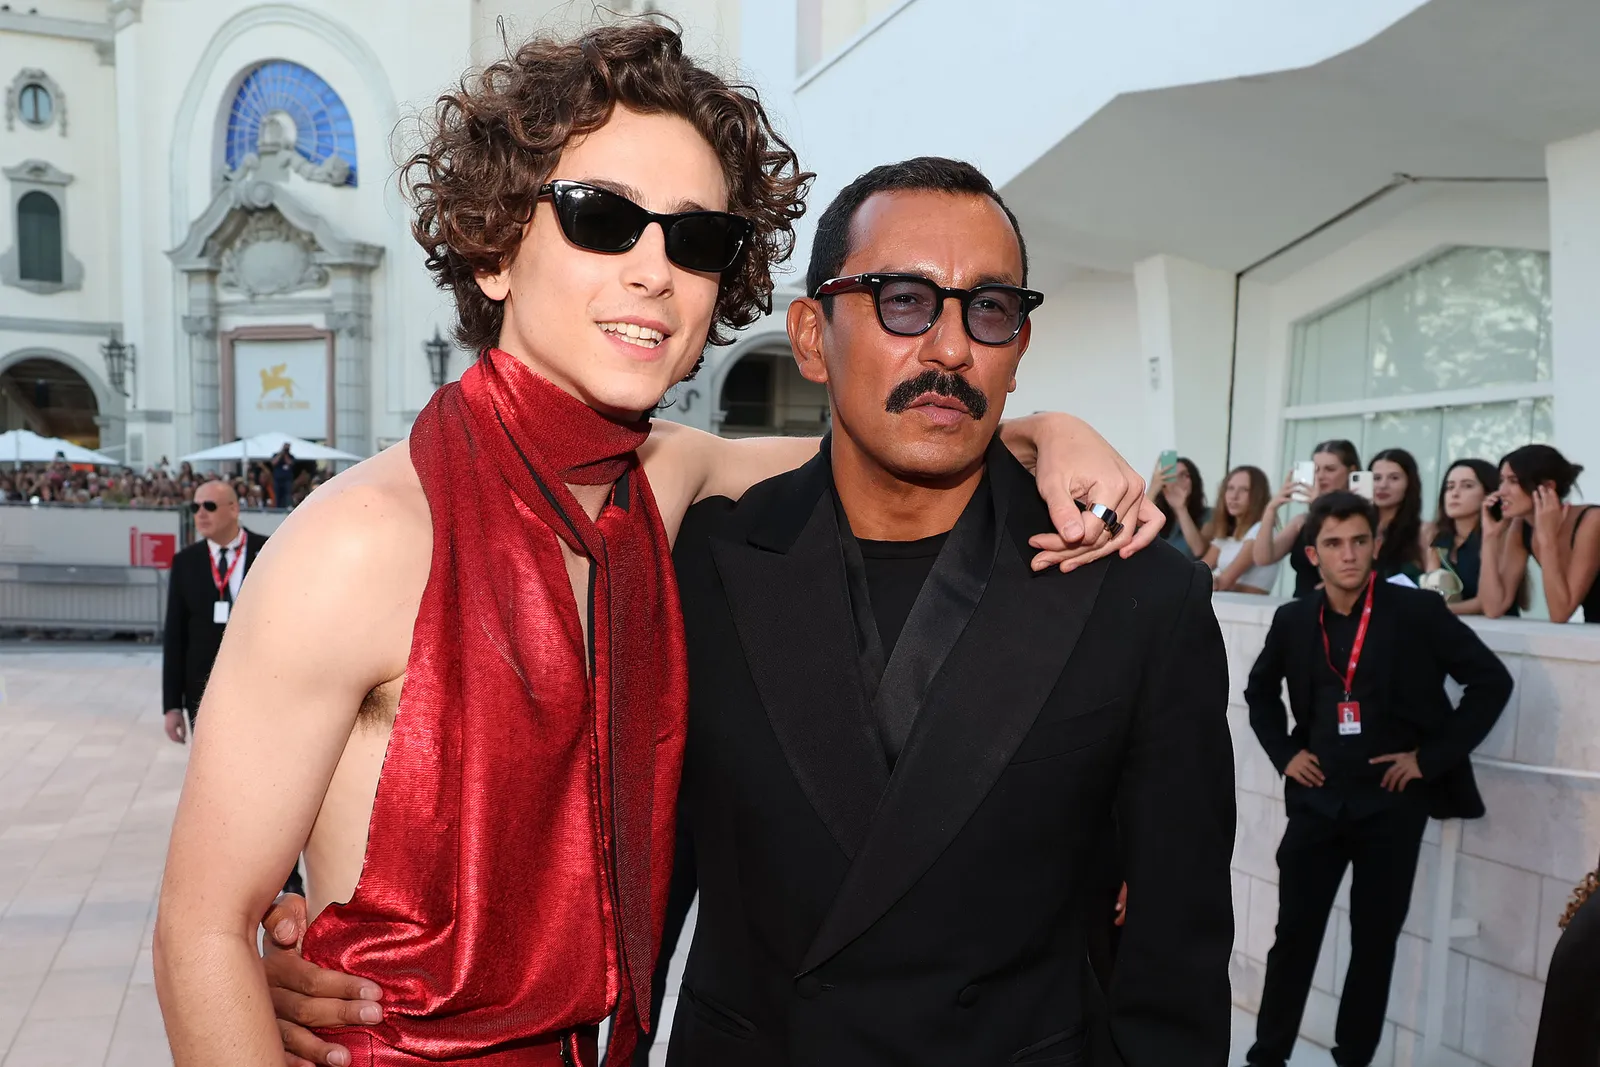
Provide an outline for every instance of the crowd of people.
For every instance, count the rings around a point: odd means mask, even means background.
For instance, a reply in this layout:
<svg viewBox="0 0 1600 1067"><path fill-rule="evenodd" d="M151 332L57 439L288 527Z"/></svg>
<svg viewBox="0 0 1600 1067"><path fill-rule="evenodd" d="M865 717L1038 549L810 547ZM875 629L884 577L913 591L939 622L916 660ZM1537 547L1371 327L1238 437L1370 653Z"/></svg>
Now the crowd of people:
<svg viewBox="0 0 1600 1067"><path fill-rule="evenodd" d="M140 474L130 469L112 470L72 464L60 455L49 464L21 464L0 474L0 503L102 506L145 508L182 508L193 502L196 490L209 482L226 481L231 485L242 506L248 509L291 508L303 501L316 487L333 475L310 463L298 462L286 451L268 461L252 462L246 475L196 471L188 461L173 467L165 458Z"/></svg>
<svg viewBox="0 0 1600 1067"><path fill-rule="evenodd" d="M1402 448L1380 450L1363 469L1356 446L1343 439L1316 444L1308 463L1300 463L1273 494L1266 473L1254 466L1236 466L1224 480L1220 506L1208 507L1202 473L1190 458L1165 456L1150 478L1150 496L1167 518L1166 539L1178 549L1213 568L1215 590L1266 595L1276 586L1279 565L1287 558L1294 575L1294 597L1305 597L1321 587L1321 579L1307 552L1305 512L1281 521L1280 513L1292 502L1309 504L1333 492L1355 490L1374 503L1379 517L1376 569L1381 579L1437 591L1456 615L1517 616L1532 602L1527 563L1537 561L1544 600L1551 621L1568 622L1582 609L1585 622L1600 623L1600 520L1588 518L1600 505L1568 502L1582 469L1549 445L1532 444L1511 451L1496 464L1476 457L1456 460L1445 471L1432 517L1425 515L1418 463Z"/></svg>

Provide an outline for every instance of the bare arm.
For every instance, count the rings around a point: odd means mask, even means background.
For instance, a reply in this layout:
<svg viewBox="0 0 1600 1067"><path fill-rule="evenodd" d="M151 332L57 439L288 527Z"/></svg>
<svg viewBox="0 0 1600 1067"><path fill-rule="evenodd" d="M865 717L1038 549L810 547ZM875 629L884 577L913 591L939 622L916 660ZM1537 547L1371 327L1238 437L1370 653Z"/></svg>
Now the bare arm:
<svg viewBox="0 0 1600 1067"><path fill-rule="evenodd" d="M1558 535L1546 539L1540 559L1550 558L1552 565L1548 566L1541 562L1542 579L1549 616L1552 622L1568 622L1578 608L1600 571L1600 523L1584 521L1590 512L1586 511L1579 516L1573 538L1565 539Z"/></svg>
<svg viewBox="0 0 1600 1067"><path fill-rule="evenodd" d="M1254 566L1270 566L1280 561L1290 553L1299 537L1304 524L1304 515L1295 516L1281 530L1268 534L1276 520L1276 507L1269 506L1262 519L1262 531L1252 543L1251 554Z"/></svg>
<svg viewBox="0 0 1600 1067"><path fill-rule="evenodd" d="M216 1064L281 1067L285 1054L255 944L256 923L276 895L311 829L365 693L403 671L416 597L427 572L428 537L416 538L418 517L398 498L357 479L302 506L265 547L241 592L204 699L204 725L197 736L171 839L154 942L156 986L176 1067Z"/></svg>
<svg viewBox="0 0 1600 1067"><path fill-rule="evenodd" d="M1210 541L1203 533L1186 508L1174 509L1178 519L1180 528L1191 552L1198 560L1206 555L1210 545Z"/></svg>
<svg viewBox="0 0 1600 1067"><path fill-rule="evenodd" d="M1253 539L1242 547L1231 562L1217 577L1216 588L1224 592L1235 588L1243 574L1254 566L1254 546L1257 540Z"/></svg>
<svg viewBox="0 0 1600 1067"><path fill-rule="evenodd" d="M1034 543L1041 551L1035 566L1058 565L1070 570L1116 550L1127 556L1149 544L1159 531L1158 509L1143 500L1144 482L1086 422L1065 414L1043 413L1006 421L1001 427L1002 440L1024 465L1033 470L1056 528L1054 539ZM696 501L719 495L737 499L754 484L800 466L816 454L819 438L760 438L729 440L677 424L657 422L640 454L670 537L675 537L683 512ZM1125 525L1120 535L1107 535L1098 519L1081 515L1075 501L1084 500L1114 508Z"/></svg>
<svg viewBox="0 0 1600 1067"><path fill-rule="evenodd" d="M1292 549L1304 525L1304 515L1297 516L1285 524L1283 529L1274 534L1280 509L1291 500L1296 490L1304 488L1297 483L1291 473L1269 502L1260 520L1260 532L1251 547L1254 566L1269 566L1282 560Z"/></svg>
<svg viewBox="0 0 1600 1067"><path fill-rule="evenodd" d="M1479 578L1478 597L1484 616L1495 618L1505 615L1514 602L1526 571L1527 553L1520 535L1520 527L1507 518L1496 522L1487 514L1492 497L1486 500L1482 521L1483 537Z"/></svg>

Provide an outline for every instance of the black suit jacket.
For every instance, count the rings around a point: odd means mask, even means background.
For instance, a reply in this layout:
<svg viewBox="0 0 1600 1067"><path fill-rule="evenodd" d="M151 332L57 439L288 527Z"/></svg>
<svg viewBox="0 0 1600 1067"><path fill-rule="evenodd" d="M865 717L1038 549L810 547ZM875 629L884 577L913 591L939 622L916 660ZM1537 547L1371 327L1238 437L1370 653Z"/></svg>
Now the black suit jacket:
<svg viewBox="0 0 1600 1067"><path fill-rule="evenodd" d="M1430 814L1436 818L1478 818L1485 813L1468 757L1493 728L1514 686L1503 664L1436 593L1379 582L1375 587L1372 617L1357 675L1358 690L1379 697L1372 710L1381 719L1394 719L1393 734L1415 739L1422 779L1406 789L1422 789ZM1318 615L1325 597L1320 593L1284 604L1278 609L1246 688L1251 726L1279 772L1308 744L1315 672L1326 667ZM1459 706L1452 706L1443 686L1447 675L1465 687ZM1295 722L1291 731L1280 694L1286 678ZM1285 796L1291 808L1306 788L1289 781ZM1363 730L1367 729L1368 710L1363 699Z"/></svg>
<svg viewBox="0 0 1600 1067"><path fill-rule="evenodd" d="M169 580L169 595L165 624L163 670L163 710L183 708L193 711L198 709L205 686L221 643L224 627L213 622L213 606L218 598L211 570L207 542L202 539L175 554ZM247 529L245 559L242 565L247 576L267 538Z"/></svg>
<svg viewBox="0 0 1600 1067"><path fill-rule="evenodd" d="M1085 1035L1095 991L1085 973L1086 925L1110 920L1104 885L1104 834L1115 819L1130 897L1104 1028L1128 1067L1224 1067L1230 1038L1231 862L1235 814L1224 645L1210 603L1210 575L1165 545L1064 573L1032 574L1027 537L1051 526L1031 476L998 444L988 454L994 513L989 552L952 571L950 541L924 588L939 610L914 608L894 652L912 649L910 668L891 659L884 680L932 681L891 777L863 689L827 456L751 489L739 504L711 500L691 510L676 545L692 684L683 800L701 889L697 925L668 1054L673 1067L843 1067L877 1065L1090 1064ZM1107 1048L1092 1062L1118 1062Z"/></svg>

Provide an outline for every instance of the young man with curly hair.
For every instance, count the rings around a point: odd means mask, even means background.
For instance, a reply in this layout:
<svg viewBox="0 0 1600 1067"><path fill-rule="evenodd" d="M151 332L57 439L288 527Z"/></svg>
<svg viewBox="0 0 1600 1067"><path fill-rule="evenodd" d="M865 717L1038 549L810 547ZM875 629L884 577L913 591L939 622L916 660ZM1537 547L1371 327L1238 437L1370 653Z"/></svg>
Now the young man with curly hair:
<svg viewBox="0 0 1600 1067"><path fill-rule="evenodd" d="M594 30L575 41L534 40L439 102L432 140L405 169L429 266L457 301L460 342L483 353L461 381L439 390L405 442L351 469L306 501L273 539L238 601L211 682L171 842L155 944L157 984L176 1064L280 1065L285 1057L254 941L255 925L303 848L313 920L302 943L308 961L383 985L383 1013L337 1035L357 1064L402 1065L470 1060L491 1067L594 1064L599 1023L612 1018L612 1054L624 1061L647 1010L669 875L687 701L683 629L669 548L688 506L705 497L730 497L817 454L817 441L731 441L646 420L665 392L694 370L703 350L769 306L772 265L787 255L807 178L749 90L732 87L686 58L675 31L643 22ZM1081 423L1056 416L1011 429L1021 451L1034 455L1062 537L1038 565L1137 549L1133 536L1078 519L1078 496L1135 514L1142 489L1135 474Z"/></svg>

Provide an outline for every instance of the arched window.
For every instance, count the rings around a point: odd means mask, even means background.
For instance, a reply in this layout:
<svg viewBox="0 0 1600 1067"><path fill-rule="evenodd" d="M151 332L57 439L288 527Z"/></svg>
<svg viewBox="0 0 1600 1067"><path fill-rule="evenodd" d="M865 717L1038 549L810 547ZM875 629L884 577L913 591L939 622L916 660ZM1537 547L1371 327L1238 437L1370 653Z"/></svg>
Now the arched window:
<svg viewBox="0 0 1600 1067"><path fill-rule="evenodd" d="M357 158L353 123L344 103L329 84L309 69L290 61L276 60L261 64L245 77L232 103L228 119L224 161L231 170L238 167L246 155L256 150L263 121L273 113L286 117L292 125L296 151L314 165L336 155L349 165L348 186L357 185Z"/></svg>
<svg viewBox="0 0 1600 1067"><path fill-rule="evenodd" d="M47 88L41 84L31 83L24 86L20 92L18 105L22 120L30 126L42 128L49 125L54 113L53 99Z"/></svg>
<svg viewBox="0 0 1600 1067"><path fill-rule="evenodd" d="M22 280L55 283L63 282L63 257L61 215L60 208L54 198L42 191L32 191L22 196L17 205L19 275Z"/></svg>

